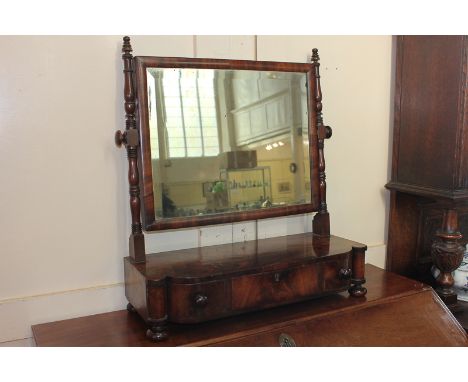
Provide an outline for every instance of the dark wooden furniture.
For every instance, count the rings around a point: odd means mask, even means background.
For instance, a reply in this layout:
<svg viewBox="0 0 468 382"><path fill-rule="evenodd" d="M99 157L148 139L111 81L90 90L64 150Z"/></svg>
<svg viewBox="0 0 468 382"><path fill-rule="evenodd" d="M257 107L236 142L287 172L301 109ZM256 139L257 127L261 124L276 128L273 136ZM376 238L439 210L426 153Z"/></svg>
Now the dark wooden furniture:
<svg viewBox="0 0 468 382"><path fill-rule="evenodd" d="M366 272L369 292L365 298L360 299L352 298L346 293L335 294L319 299L199 324L170 325L171 335L166 341L155 343L146 338L144 334L145 323L141 318L126 311L120 311L37 325L32 327L37 346L295 346L468 346L467 335L431 288L413 280L367 265Z"/></svg>
<svg viewBox="0 0 468 382"><path fill-rule="evenodd" d="M439 295L450 306L457 310L456 295L452 289L453 281L451 274L460 264L468 236L468 121L467 59L468 55L468 38L464 36L399 36L397 44L394 134L393 148L392 179L386 186L391 192L391 201L387 261L387 269L405 275L431 282L431 267L434 263L441 271L436 282Z"/></svg>
<svg viewBox="0 0 468 382"><path fill-rule="evenodd" d="M126 145L129 166L130 202L132 221L132 232L129 239L129 257L125 259L125 289L130 311L136 311L148 324L147 336L156 341L168 338L167 323L197 323L295 302L345 290L355 297L366 295L364 272L365 245L330 236L330 220L326 200L324 140L331 137L331 128L323 124L318 50L314 48L310 64L228 60L149 57L133 57L129 38L125 36L123 47L126 128L124 132L118 131L115 136L116 145ZM147 93L147 68L238 69L305 73L308 94L307 105L311 200L306 203L254 210L185 217L159 218L155 217ZM313 221L313 234L308 234L165 253L146 256L142 229L150 231L232 222L303 213L316 211ZM139 199L142 190L143 204Z"/></svg>
<svg viewBox="0 0 468 382"><path fill-rule="evenodd" d="M167 320L174 323L194 323L303 300L347 289L354 295L363 295L366 291L361 285L364 275L363 258L366 247L361 244L336 237L324 237L308 234L302 234L275 238L161 253L148 256L145 264L133 264L130 258L125 258L126 295L132 306L147 322L153 325L152 336L167 335L161 323Z"/></svg>

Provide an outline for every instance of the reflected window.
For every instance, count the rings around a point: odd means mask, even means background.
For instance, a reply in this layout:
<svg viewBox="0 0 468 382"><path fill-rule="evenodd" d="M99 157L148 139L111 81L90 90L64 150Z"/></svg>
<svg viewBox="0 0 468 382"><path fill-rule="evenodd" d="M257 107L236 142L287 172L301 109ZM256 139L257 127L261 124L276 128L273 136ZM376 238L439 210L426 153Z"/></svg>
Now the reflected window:
<svg viewBox="0 0 468 382"><path fill-rule="evenodd" d="M218 128L216 111L214 81L214 70L186 70L176 69L164 72L163 81L165 120L165 124L168 140L168 153L170 158L215 156L219 154Z"/></svg>

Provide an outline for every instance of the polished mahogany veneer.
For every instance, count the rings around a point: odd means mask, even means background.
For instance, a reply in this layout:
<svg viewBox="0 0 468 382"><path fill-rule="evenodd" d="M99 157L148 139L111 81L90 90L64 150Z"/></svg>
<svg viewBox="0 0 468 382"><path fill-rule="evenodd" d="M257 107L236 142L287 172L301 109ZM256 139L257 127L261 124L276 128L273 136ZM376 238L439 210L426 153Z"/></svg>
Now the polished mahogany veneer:
<svg viewBox="0 0 468 382"><path fill-rule="evenodd" d="M147 256L146 264L132 264L130 257L125 259L126 295L131 305L130 309L135 309L149 324L156 323L162 336L168 335L163 328L166 321L177 323L194 323L295 302L349 289L352 294L365 294L366 290L361 285L363 281L363 270L353 268L353 260L366 250L366 245L333 236L327 237L308 233L222 245L166 252Z"/></svg>
<svg viewBox="0 0 468 382"><path fill-rule="evenodd" d="M367 264L366 269L367 283L369 291L365 298L354 298L345 292L333 294L322 298L198 324L168 325L172 336L161 342L150 341L144 334L145 322L138 316L124 310L61 321L36 325L32 329L37 346L295 346L468 346L466 334L432 289L421 283L383 270Z"/></svg>

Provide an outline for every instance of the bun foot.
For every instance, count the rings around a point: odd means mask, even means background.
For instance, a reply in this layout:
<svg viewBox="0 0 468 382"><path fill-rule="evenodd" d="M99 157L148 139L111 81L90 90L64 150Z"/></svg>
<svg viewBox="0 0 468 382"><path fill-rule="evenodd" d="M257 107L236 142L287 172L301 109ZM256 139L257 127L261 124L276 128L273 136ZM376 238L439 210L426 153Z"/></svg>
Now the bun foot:
<svg viewBox="0 0 468 382"><path fill-rule="evenodd" d="M361 297L366 295L367 293L367 289L361 285L365 283L365 282L364 278L363 280L352 280L352 284L348 291L352 297Z"/></svg>
<svg viewBox="0 0 468 382"><path fill-rule="evenodd" d="M155 342L158 342L164 340L168 338L167 322L166 318L162 320L149 320L149 322L150 328L147 330L146 335L149 339Z"/></svg>
<svg viewBox="0 0 468 382"><path fill-rule="evenodd" d="M126 308L128 312L133 313L137 312L136 311L136 310L131 303L128 303Z"/></svg>

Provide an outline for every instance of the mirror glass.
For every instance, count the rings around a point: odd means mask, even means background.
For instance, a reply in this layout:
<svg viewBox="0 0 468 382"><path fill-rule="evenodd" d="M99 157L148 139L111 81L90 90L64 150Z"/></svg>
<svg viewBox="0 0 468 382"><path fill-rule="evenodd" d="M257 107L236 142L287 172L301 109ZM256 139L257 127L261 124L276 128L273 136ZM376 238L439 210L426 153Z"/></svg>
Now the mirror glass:
<svg viewBox="0 0 468 382"><path fill-rule="evenodd" d="M297 72L283 72L242 70L147 68L148 111L149 119L155 209L156 217L163 218L202 215L268 208L307 203L311 201L306 74Z"/></svg>

